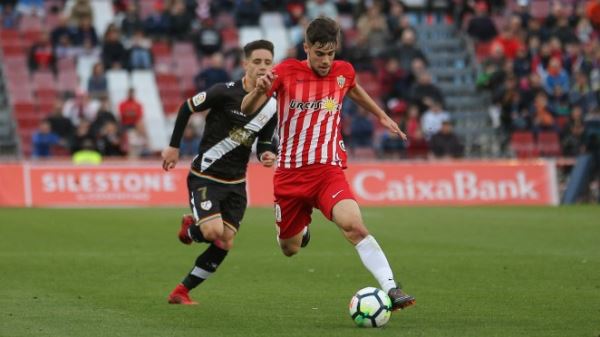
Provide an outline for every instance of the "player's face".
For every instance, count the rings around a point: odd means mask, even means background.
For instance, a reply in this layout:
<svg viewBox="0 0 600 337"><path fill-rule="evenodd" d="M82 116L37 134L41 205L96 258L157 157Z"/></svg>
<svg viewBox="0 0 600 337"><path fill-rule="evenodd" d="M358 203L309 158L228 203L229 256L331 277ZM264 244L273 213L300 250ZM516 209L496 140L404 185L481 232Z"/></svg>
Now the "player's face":
<svg viewBox="0 0 600 337"><path fill-rule="evenodd" d="M273 65L273 56L270 51L263 49L258 49L253 51L250 55L244 62L244 67L246 74L250 80L254 81L259 77L264 75L272 69Z"/></svg>
<svg viewBox="0 0 600 337"><path fill-rule="evenodd" d="M316 44L310 45L306 43L304 45L304 49L307 54L309 64L312 70L320 76L326 76L329 72L334 59L337 46L335 43L321 44Z"/></svg>

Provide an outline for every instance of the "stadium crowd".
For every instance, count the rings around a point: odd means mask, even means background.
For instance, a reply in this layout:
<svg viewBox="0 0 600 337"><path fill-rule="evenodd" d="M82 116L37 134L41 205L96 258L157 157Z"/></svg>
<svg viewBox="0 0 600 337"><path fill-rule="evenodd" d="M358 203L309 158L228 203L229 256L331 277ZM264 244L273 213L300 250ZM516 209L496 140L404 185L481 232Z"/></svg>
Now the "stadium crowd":
<svg viewBox="0 0 600 337"><path fill-rule="evenodd" d="M461 140L452 130L452 114L446 111L444 95L434 82L428 68L428 59L417 43L416 23L428 22L431 1L427 1L426 13L408 11L400 0L307 0L238 0L220 1L198 0L113 0L115 19L103 32L97 32L92 24L95 14L89 0L75 0L69 8L64 0L3 1L0 18L2 31L20 30L29 17L38 17L45 28L34 35L27 47L29 70L33 79L37 73L49 73L60 79L65 64L83 55L98 58L84 91L77 84L59 92L52 101L39 99L39 110L47 115L32 136L32 154L36 157L73 153L83 148L96 150L104 156L138 156L155 155L147 148L148 138L142 120L143 110L137 100L144 94L131 91L124 102L112 102L109 96L106 71L112 69L152 69L159 78L172 72L162 61L164 53L183 45L182 52L193 53L200 66L177 74L182 90L179 101L216 83L242 78L241 53L237 35L242 27L257 26L262 15L275 12L282 16L292 43L285 57L305 58L302 31L308 21L320 15L335 17L344 31L338 57L354 64L360 82L401 126L410 139L407 143L379 128L367 113L348 101L343 104L343 137L351 152L358 156L425 158L430 157L459 157L463 155ZM561 135L564 155L575 155L590 145L590 135L600 118L598 107L600 85L599 0L571 1L565 6L556 1L548 15L539 16L528 1L482 1L448 0L446 21L464 27L463 31L474 39L481 70L477 79L478 87L493 94L492 121L500 132L503 146L507 147L515 130L549 130ZM193 155L202 129L190 125L184 137L181 154Z"/></svg>

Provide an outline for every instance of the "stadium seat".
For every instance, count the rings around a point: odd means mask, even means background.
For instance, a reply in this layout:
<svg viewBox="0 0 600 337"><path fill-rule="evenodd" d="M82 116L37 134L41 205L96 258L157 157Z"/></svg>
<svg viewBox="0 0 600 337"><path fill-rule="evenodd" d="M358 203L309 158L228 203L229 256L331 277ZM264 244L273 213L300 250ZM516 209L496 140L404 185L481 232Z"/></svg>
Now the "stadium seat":
<svg viewBox="0 0 600 337"><path fill-rule="evenodd" d="M517 158L530 158L537 157L539 153L538 149L534 140L534 136L532 132L524 131L515 131L511 136L511 146L514 153Z"/></svg>
<svg viewBox="0 0 600 337"><path fill-rule="evenodd" d="M547 0L533 0L530 4L530 13L533 18L542 19L546 18L550 13L550 7Z"/></svg>
<svg viewBox="0 0 600 337"><path fill-rule="evenodd" d="M542 156L546 156L553 157L561 155L561 149L560 145L559 136L557 132L551 131L543 131L538 134L537 142L539 154Z"/></svg>
<svg viewBox="0 0 600 337"><path fill-rule="evenodd" d="M33 114L37 112L37 107L33 102L29 101L16 101L13 105L13 110L15 114L15 115L19 115L24 114L24 115Z"/></svg>
<svg viewBox="0 0 600 337"><path fill-rule="evenodd" d="M222 30L221 31L221 36L223 43L223 49L226 50L230 50L236 48L238 48L240 45L239 39L239 35L238 31L236 27L229 27Z"/></svg>
<svg viewBox="0 0 600 337"><path fill-rule="evenodd" d="M56 81L52 72L46 71L38 71L33 73L32 78L32 82L35 89L52 89L56 90Z"/></svg>
<svg viewBox="0 0 600 337"><path fill-rule="evenodd" d="M252 41L258 40L263 38L263 33L260 27L252 26L245 26L240 28L239 33L239 41L241 46L242 46Z"/></svg>

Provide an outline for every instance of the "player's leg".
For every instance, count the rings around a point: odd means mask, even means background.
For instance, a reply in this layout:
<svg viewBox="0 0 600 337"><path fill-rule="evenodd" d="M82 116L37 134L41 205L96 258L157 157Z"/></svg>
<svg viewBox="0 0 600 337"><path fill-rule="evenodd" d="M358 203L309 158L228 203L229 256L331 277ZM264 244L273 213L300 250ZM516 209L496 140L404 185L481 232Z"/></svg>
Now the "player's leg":
<svg viewBox="0 0 600 337"><path fill-rule="evenodd" d="M354 245L365 267L369 270L379 283L382 289L392 297L394 310L414 304L414 298L403 293L398 287L387 259L383 251L373 236L368 231L363 221L361 212L342 171L333 169L323 173L324 179L327 183L319 193L317 204L325 216L336 224L346 239Z"/></svg>
<svg viewBox="0 0 600 337"><path fill-rule="evenodd" d="M190 174L188 177L188 184L190 207L193 213L193 219L188 215L184 215L178 237L182 243L188 244L192 241L199 242L211 242L220 237L223 233L224 227L221 215L221 202L227 198L228 190L229 186Z"/></svg>
<svg viewBox="0 0 600 337"><path fill-rule="evenodd" d="M284 255L290 257L298 253L301 248L305 246L310 238L308 230L308 226L311 222L312 206L302 199L294 198L278 198L275 204L275 215L278 232L277 240Z"/></svg>
<svg viewBox="0 0 600 337"><path fill-rule="evenodd" d="M168 298L168 302L172 304L182 304L191 305L198 304L189 297L189 291L197 287L214 273L226 257L229 251L233 246L233 242L236 232L227 226L221 236L212 242L204 252L197 257L193 268L183 280L171 293Z"/></svg>

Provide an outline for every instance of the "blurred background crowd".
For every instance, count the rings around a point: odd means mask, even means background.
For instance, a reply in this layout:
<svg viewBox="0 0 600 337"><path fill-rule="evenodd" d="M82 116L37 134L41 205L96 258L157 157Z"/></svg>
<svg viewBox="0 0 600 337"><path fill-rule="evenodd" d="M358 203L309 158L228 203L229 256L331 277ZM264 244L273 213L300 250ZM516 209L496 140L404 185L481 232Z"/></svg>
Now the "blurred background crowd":
<svg viewBox="0 0 600 337"><path fill-rule="evenodd" d="M337 58L353 63L358 80L410 137L407 143L384 131L370 114L349 101L343 102L343 138L352 156L361 159L387 158L534 157L573 157L600 148L600 0L478 0L286 0L164 0L68 0L4 0L0 8L0 147L2 154L39 158L94 153L104 157L155 157L167 140L176 111L184 99L219 82L237 80L243 75L241 46L256 38L268 38L276 44L276 60L305 57L302 45L304 28L310 20L322 14L337 19L343 32ZM203 127L202 118L195 118L184 134L181 152L190 157L196 153Z"/></svg>

